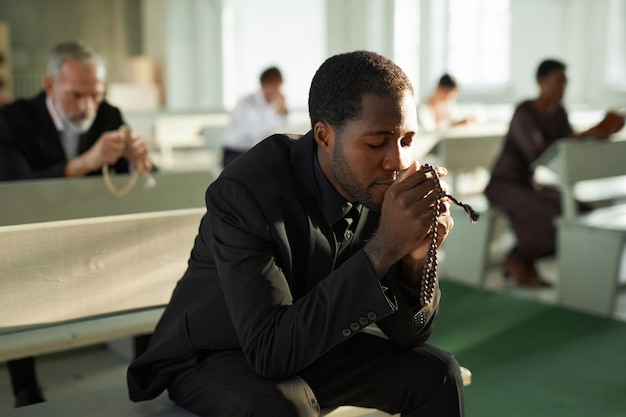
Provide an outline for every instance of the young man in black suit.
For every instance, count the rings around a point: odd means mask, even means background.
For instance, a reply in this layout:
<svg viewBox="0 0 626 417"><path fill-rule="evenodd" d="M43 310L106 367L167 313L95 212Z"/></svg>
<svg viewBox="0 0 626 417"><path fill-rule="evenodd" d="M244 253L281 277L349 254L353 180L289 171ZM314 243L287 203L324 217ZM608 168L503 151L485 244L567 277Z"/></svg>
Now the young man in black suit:
<svg viewBox="0 0 626 417"><path fill-rule="evenodd" d="M436 279L427 283L428 254L442 243L453 224L446 201L438 200L438 178L447 171L422 169L412 160L411 145L418 138L415 100L411 83L401 69L390 60L371 52L359 51L330 57L317 71L310 86L309 107L312 129L305 136L272 135L228 166L206 192L207 213L201 222L187 271L179 282L151 340L148 350L128 368L129 397L135 401L154 398L167 388L170 398L182 407L201 416L318 416L321 407L356 405L409 416L457 417L463 415L463 389L459 365L452 355L426 343L438 314L440 293ZM429 232L435 220L437 233L433 242ZM385 337L370 328L374 322Z"/></svg>

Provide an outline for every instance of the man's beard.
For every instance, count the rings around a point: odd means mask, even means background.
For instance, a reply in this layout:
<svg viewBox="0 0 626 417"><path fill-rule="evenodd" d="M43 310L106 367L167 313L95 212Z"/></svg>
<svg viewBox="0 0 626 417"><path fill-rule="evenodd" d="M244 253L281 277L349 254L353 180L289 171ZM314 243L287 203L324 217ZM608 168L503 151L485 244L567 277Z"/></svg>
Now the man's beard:
<svg viewBox="0 0 626 417"><path fill-rule="evenodd" d="M81 134L87 132L93 123L95 119L95 114L90 114L83 112L76 113L69 115L59 106L55 106L57 111L62 119L64 125L68 127L76 133ZM73 121L72 119L78 119L78 122Z"/></svg>
<svg viewBox="0 0 626 417"><path fill-rule="evenodd" d="M360 185L349 168L344 156L343 143L339 142L336 147L332 162L331 169L335 178L342 188L355 199L355 201L361 204L373 212L380 212L382 207L382 202L375 201L370 193Z"/></svg>

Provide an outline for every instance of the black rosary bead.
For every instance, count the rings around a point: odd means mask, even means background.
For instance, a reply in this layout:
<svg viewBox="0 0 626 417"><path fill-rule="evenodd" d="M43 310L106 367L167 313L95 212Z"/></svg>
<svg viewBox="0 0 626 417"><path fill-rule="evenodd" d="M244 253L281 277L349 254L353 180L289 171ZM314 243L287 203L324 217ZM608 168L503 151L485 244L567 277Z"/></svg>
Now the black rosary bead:
<svg viewBox="0 0 626 417"><path fill-rule="evenodd" d="M472 223L478 220L479 214L472 209L472 207L459 201L443 190L438 176L433 166L426 164L421 167L430 171L433 177L435 184L437 196L437 200L434 208L432 224L429 231L429 242L426 259L422 273L422 279L420 285L420 293L419 297L421 304L425 307L431 304L435 293L435 289L437 281L437 242L438 234L437 230L438 222L438 218L441 214L441 199L446 197L456 204L462 207L470 216Z"/></svg>

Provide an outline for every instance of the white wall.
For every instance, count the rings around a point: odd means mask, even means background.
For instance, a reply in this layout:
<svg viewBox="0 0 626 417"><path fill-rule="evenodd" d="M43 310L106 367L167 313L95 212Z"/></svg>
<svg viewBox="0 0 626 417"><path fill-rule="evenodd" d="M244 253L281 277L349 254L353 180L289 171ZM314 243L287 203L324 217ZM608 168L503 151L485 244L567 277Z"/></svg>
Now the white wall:
<svg viewBox="0 0 626 417"><path fill-rule="evenodd" d="M254 0L143 0L146 32L144 38L146 52L162 57L167 100L166 107L174 111L190 111L195 109L214 110L228 110L233 108L238 98L259 89L259 75L266 67L276 65L282 70L284 78L284 90L289 106L295 108L306 108L308 85L315 71L325 56L325 0L270 0L261 2Z"/></svg>
<svg viewBox="0 0 626 417"><path fill-rule="evenodd" d="M587 0L513 0L512 5L512 99L516 101L536 95L538 91L534 75L539 62L545 58L554 58L562 60L568 65L569 82L566 99L567 103L586 103L591 99L591 89L594 84L591 78L592 65L600 64L599 54L593 48L594 43L600 44L603 38L602 33L594 33L594 24L591 12L592 8L591 3ZM594 1L596 7L600 2Z"/></svg>
<svg viewBox="0 0 626 417"><path fill-rule="evenodd" d="M125 23L126 0L104 0L90 1L60 0L49 1L31 0L0 0L0 19L8 23L11 41L14 89L18 92L13 98L35 95L42 88L48 54L57 43L73 39L84 39L103 54L107 63L109 79L124 80L127 76L126 57L128 53L127 37L128 33Z"/></svg>
<svg viewBox="0 0 626 417"><path fill-rule="evenodd" d="M203 0L142 0L143 52L155 59L158 73L157 78L164 89L166 109L176 111L188 111L194 109L221 110L223 98L222 43L222 5L219 1Z"/></svg>
<svg viewBox="0 0 626 417"><path fill-rule="evenodd" d="M617 90L606 84L607 42L608 2L593 0L511 0L511 56L510 61L511 75L510 84L496 94L468 92L462 93L459 102L512 103L535 96L538 92L534 75L537 67L541 60L547 58L555 58L564 61L568 67L568 74L570 81L564 103L571 108L591 107L596 108L623 107L626 102L626 92ZM425 94L432 89L435 82L441 74L442 64L434 60L440 59L438 52L443 46L438 44L434 34L438 28L430 26L429 18L434 0L423 0L421 26L422 45L420 86Z"/></svg>
<svg viewBox="0 0 626 417"><path fill-rule="evenodd" d="M205 35L220 39L222 49L205 47L189 50L190 46L179 46L168 53L169 69L174 75L168 77L168 108L173 109L189 107L232 108L238 98L258 88L258 74L267 65L277 65L284 71L286 96L292 108L306 109L306 98L311 78L324 59L333 54L359 49L373 50L395 59L407 31L396 25L395 19L402 18L398 24L406 25L413 21L418 30L412 32L419 37L419 44L412 38L410 48L416 51L418 62L405 61L408 75L415 83L416 94L423 97L432 89L443 68L440 40L436 34L446 22L435 25L430 21L435 0L423 0L409 8L406 1L398 2L398 8L406 8L408 15L401 9L394 10L394 0L247 0L159 0L177 4L167 16L168 46L181 37L191 44L208 42L189 31L203 23L193 21L190 15L198 16L197 11L186 10L180 5L189 2L212 4L213 13L221 7L224 14L211 16L212 29ZM567 64L570 83L565 101L570 108L593 108L624 107L626 94L612 89L605 83L607 2L594 0L511 0L511 79L508 85L494 92L465 91L458 100L462 103L501 103L512 104L537 95L534 73L539 62L546 57L560 58ZM211 70L198 71L190 56L196 54L213 54ZM198 92L221 86L222 95ZM157 3L146 0L146 8Z"/></svg>
<svg viewBox="0 0 626 417"><path fill-rule="evenodd" d="M51 1L30 0L0 0L0 10L10 26L14 66L19 66L20 74L16 82L30 77L28 82L38 87L48 51L56 42L70 38L83 38L98 48L108 58L110 81L122 81L125 76L125 59L128 53L129 26L124 14L129 2L141 2L142 51L156 60L158 79L165 88L166 111L219 111L231 109L238 97L257 89L259 72L268 65L277 65L284 71L287 101L293 109L305 109L310 80L321 63L332 54L358 49L373 50L398 60L414 83L419 96L423 96L431 90L441 68L438 62L441 46L434 35L437 29L428 22L432 0L112 0ZM511 83L495 95L462 92L460 102L513 103L537 94L533 73L540 60L551 55L567 62L570 79L566 101L567 106L601 108L626 106L626 92L605 84L608 19L609 2L626 2L621 0L512 0ZM420 37L409 39L409 48L400 46L406 36ZM415 31L404 30L413 21ZM415 51L415 60L411 59L411 50Z"/></svg>
<svg viewBox="0 0 626 417"><path fill-rule="evenodd" d="M259 90L259 74L267 67L274 65L280 68L284 78L283 88L289 106L297 108L305 108L310 80L325 57L326 31L324 0L233 0L228 2L227 8L232 15L231 46L233 50L225 64L226 87L225 104L226 108L232 108L240 96Z"/></svg>

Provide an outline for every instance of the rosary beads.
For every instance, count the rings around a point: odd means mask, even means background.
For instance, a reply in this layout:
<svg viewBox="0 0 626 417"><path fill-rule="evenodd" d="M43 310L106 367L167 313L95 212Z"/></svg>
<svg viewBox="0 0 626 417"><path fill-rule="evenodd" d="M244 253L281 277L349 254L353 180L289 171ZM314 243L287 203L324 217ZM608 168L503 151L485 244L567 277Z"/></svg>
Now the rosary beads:
<svg viewBox="0 0 626 417"><path fill-rule="evenodd" d="M429 231L429 244L426 257L426 261L422 273L419 298L422 305L427 307L432 302L435 290L437 277L437 245L438 233L437 228L438 222L438 218L441 214L441 199L446 197L456 204L464 209L469 215L472 223L476 222L479 217L479 213L475 212L471 206L461 202L443 190L438 176L433 166L426 164L420 168L431 171L435 184L435 191L438 195L433 212L432 224Z"/></svg>

